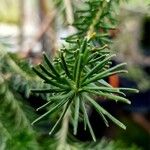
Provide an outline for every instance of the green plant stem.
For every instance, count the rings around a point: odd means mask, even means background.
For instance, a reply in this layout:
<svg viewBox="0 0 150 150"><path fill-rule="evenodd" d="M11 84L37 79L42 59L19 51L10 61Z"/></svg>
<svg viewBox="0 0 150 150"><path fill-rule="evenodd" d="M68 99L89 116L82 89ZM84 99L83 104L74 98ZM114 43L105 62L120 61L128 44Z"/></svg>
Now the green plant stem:
<svg viewBox="0 0 150 150"><path fill-rule="evenodd" d="M94 33L94 29L99 20L101 16L103 11L102 7L99 7L99 9L94 19L93 20L93 21L89 28L87 32L87 36L86 34L87 38L87 39L91 39L91 37L92 37ZM102 4L103 6L104 9L105 2Z"/></svg>

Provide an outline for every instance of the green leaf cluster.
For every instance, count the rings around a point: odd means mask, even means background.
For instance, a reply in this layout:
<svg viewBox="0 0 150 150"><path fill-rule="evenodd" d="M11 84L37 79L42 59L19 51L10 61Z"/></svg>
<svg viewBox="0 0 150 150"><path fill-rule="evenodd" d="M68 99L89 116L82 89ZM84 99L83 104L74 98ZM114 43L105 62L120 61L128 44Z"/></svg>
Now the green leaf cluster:
<svg viewBox="0 0 150 150"><path fill-rule="evenodd" d="M45 117L54 113L55 112L57 113L62 112L58 120L49 133L51 135L57 126L63 119L65 115L69 113L69 119L72 123L74 128L73 132L76 136L77 133L78 123L80 119L84 122L84 129L88 128L94 141L96 140L93 130L88 117L87 105L93 106L97 111L104 121L106 126L110 126L107 119L109 119L122 128L126 129L125 125L115 118L95 101L95 96L99 96L117 102L121 102L125 103L130 104L130 102L125 96L125 92L138 92L138 90L127 88L113 88L110 84L105 81L106 78L112 75L120 73L128 73L124 68L125 68L126 63L119 64L113 67L110 67L111 63L111 59L116 55L111 54L108 46L110 39L100 35L108 35L109 30L113 28L112 25L114 22L115 18L113 18L113 6L119 3L119 1L112 1L90 0L85 3L90 8L86 10L80 10L76 12L80 15L76 20L74 24L78 31L77 33L65 38L66 42L69 43L69 46L65 46L61 48L56 57L51 61L45 53L43 54L44 60L43 64L38 65L37 67L33 67L33 71L43 80L45 84L50 85L50 88L42 89L35 89L31 92L38 93L46 93L51 94L46 103L37 109L37 111L47 107L47 112L42 115L38 118L31 124L33 124L39 121ZM98 32L100 28L102 28L102 32Z"/></svg>

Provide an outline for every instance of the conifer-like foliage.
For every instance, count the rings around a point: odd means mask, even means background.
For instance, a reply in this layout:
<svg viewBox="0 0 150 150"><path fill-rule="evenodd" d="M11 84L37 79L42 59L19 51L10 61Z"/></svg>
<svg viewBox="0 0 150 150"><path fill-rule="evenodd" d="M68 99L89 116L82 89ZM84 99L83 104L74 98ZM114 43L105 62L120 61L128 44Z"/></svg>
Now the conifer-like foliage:
<svg viewBox="0 0 150 150"><path fill-rule="evenodd" d="M68 43L64 47L60 49L58 53L52 61L45 53L43 54L44 60L43 64L38 65L37 67L33 67L33 71L41 78L44 80L45 84L49 84L51 88L43 89L35 89L31 92L38 93L46 93L51 95L48 99L47 103L38 108L37 111L47 107L47 112L40 116L40 117L33 121L32 125L45 117L54 113L60 114L59 118L56 123L50 131L49 134L52 134L55 129L60 122L66 120L65 117L72 122L74 128L73 132L76 136L77 133L79 119L83 121L85 130L88 128L94 141L96 140L93 130L88 117L87 105L94 107L102 118L107 126L109 126L108 118L109 119L125 130L126 126L114 117L95 101L95 97L99 96L115 102L121 102L125 103L130 104L129 100L125 98L125 92L139 92L135 89L123 88L113 88L110 84L106 82L106 78L112 75L120 73L128 73L124 68L125 68L126 63L119 64L113 67L110 67L112 58L116 56L110 52L109 45L111 41L109 38L109 30L114 28L116 22L114 14L116 6L119 4L119 0L89 0L85 2L85 6L83 10L79 10L75 12L76 20L73 25L75 26L78 31L74 34L64 39Z"/></svg>
<svg viewBox="0 0 150 150"><path fill-rule="evenodd" d="M14 60L11 56L10 54L3 50L5 47L5 50L7 46L3 44L0 39L0 93L0 149L3 150L11 149L14 150L21 149L25 150L28 149L26 148L35 150L38 149L39 145L32 127L30 124L30 119L34 117L34 113L30 106L28 105L24 98L23 99L19 92L29 93L29 87L31 88L29 84L28 85L29 81L31 84L31 79L33 79L27 72L23 71L23 69L24 68L19 66ZM19 77L21 82L17 83L16 82L16 81ZM29 120L29 116L27 112L30 112L31 117ZM24 69L27 69L27 65ZM17 58L14 59L17 60ZM30 82L29 80L30 77Z"/></svg>

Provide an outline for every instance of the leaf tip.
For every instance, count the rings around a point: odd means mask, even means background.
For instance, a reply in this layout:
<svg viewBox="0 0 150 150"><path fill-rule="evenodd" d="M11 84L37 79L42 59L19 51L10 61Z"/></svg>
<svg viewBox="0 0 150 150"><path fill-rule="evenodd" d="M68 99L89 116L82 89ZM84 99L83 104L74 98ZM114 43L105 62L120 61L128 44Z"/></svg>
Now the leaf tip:
<svg viewBox="0 0 150 150"><path fill-rule="evenodd" d="M128 101L129 106L131 103L131 101Z"/></svg>
<svg viewBox="0 0 150 150"><path fill-rule="evenodd" d="M51 131L47 134L52 135L52 131Z"/></svg>
<svg viewBox="0 0 150 150"><path fill-rule="evenodd" d="M31 126L33 126L35 122L33 121L31 124Z"/></svg>
<svg viewBox="0 0 150 150"><path fill-rule="evenodd" d="M124 124L122 128L125 130L126 130L126 126Z"/></svg>
<svg viewBox="0 0 150 150"><path fill-rule="evenodd" d="M75 131L72 133L75 135L77 135L77 132Z"/></svg>
<svg viewBox="0 0 150 150"><path fill-rule="evenodd" d="M135 93L139 93L139 90L137 89L135 89Z"/></svg>
<svg viewBox="0 0 150 150"><path fill-rule="evenodd" d="M96 142L96 138L94 137L93 136L93 141Z"/></svg>

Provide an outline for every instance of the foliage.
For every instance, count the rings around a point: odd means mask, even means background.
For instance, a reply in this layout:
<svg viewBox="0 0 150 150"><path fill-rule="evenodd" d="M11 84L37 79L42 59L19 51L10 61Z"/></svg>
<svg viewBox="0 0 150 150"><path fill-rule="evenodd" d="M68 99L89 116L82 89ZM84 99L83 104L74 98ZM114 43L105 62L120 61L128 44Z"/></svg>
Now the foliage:
<svg viewBox="0 0 150 150"><path fill-rule="evenodd" d="M37 87L40 80L33 75L32 73L29 68L28 68L30 64L26 63L23 61L18 59L14 55L13 57L8 53L1 50L1 58L0 67L1 71L0 86L0 129L0 149L5 150L9 149L16 150L20 149L24 150L31 149L39 150L56 149L60 147L59 138L64 138L64 134L63 136L60 131L56 138L43 135L37 128L36 130L40 133L36 134L29 122L34 119L36 115L25 98L24 99L20 93L26 93L30 87ZM71 149L97 149L100 147L107 149L108 147L113 149L114 148L124 148L128 147L121 142L111 142L105 140L99 141L95 143L84 143L74 140L72 140L67 142L67 147ZM20 78L20 82L17 81L18 78ZM31 79L34 84L31 84ZM24 77L24 72L26 74ZM35 78L30 78L33 76ZM26 94L26 99L28 96ZM133 145L133 150L135 149ZM26 72L23 71L26 70ZM28 86L23 85L29 85ZM117 144L121 143L123 144Z"/></svg>
<svg viewBox="0 0 150 150"><path fill-rule="evenodd" d="M127 150L125 149L132 150L140 150L140 148L136 147L138 146L132 145L130 147L125 144L121 141L120 140L116 141L111 140L113 141L107 141L106 139L102 139L101 141L95 144L96 143L90 143L89 146L87 142L86 144L88 145L83 147L87 147L88 150L93 150L91 149L99 150L103 149L101 150L109 150L107 149L114 150Z"/></svg>
<svg viewBox="0 0 150 150"><path fill-rule="evenodd" d="M28 119L27 115L24 110L22 105L23 105L21 96L18 96L18 93L15 91L9 89L9 85L7 81L1 73L0 82L0 109L1 107L0 114L0 126L1 130L0 137L0 149L10 149L10 148L15 150L18 149L26 149L27 147L30 149L37 149L38 145L34 135L35 134L32 128L31 127L30 122ZM31 110L30 113L31 115Z"/></svg>
<svg viewBox="0 0 150 150"><path fill-rule="evenodd" d="M38 136L37 135L34 131L30 123L37 115L34 112L27 101L27 99L29 95L29 90L34 84L39 82L37 77L33 76L33 75L31 71L26 71L29 70L29 65L27 62L19 60L14 54L11 54L6 51L7 47L11 45L7 44L6 39L1 37L0 44L0 99L0 132L1 130L0 137L0 149L2 150L13 149L11 150L26 149L31 149L35 150L40 149L40 147L37 140ZM20 79L19 81L18 83L18 79ZM38 86L38 84L35 85ZM25 96L22 95L25 94Z"/></svg>
<svg viewBox="0 0 150 150"><path fill-rule="evenodd" d="M0 113L0 149L10 149L14 150L23 149L34 149L38 150L43 149L89 149L129 149L133 150L138 148L135 146L128 147L121 142L111 142L104 140L101 141L84 143L77 141L69 135L68 131L69 125L69 120L73 125L75 135L77 132L79 121L84 121L85 129L88 127L94 140L96 140L88 118L88 106L94 106L108 127L108 124L107 118L111 119L116 124L125 129L125 126L120 121L115 118L95 101L95 97L98 96L108 99L121 102L130 103L130 102L125 96L124 92L137 92L137 90L125 88L114 88L106 82L105 78L113 74L127 72L124 69L125 63L110 68L112 56L113 58L115 56L111 53L108 44L112 43L109 37L109 30L113 28L116 22L114 16L114 10L118 7L119 1L115 0L108 1L96 0L88 0L85 4L87 9L77 11L75 17L77 17L74 25L79 31L75 34L64 39L67 44L59 51L57 56L51 61L46 54L43 54L44 58L44 64L40 64L37 69L35 66L33 69L37 74L40 77L47 83L45 84L42 83L40 78L39 78L28 69L32 65L23 61L1 49L0 52ZM33 120L37 116L30 107L30 105L27 101L29 94L29 89L33 89L32 93L38 93L42 96L43 100L47 99L47 103L36 110L44 109L46 107L47 112L42 115L33 122L34 123L46 116L51 117L54 113L54 121L59 117L52 129L51 134L61 121L62 123L61 129L54 135L50 137L46 134L44 128L44 134L39 131L37 126L34 127L38 130L38 134L36 134L32 126L30 126L30 120ZM22 97L22 93L25 93L25 97Z"/></svg>
<svg viewBox="0 0 150 150"><path fill-rule="evenodd" d="M73 125L74 129L74 134L77 135L78 122L80 118L84 123L84 128L88 127L89 130L94 141L96 140L93 130L89 121L88 114L86 108L87 105L91 105L95 108L102 118L107 126L109 126L107 119L108 118L116 124L125 130L125 125L115 118L95 101L93 97L98 96L112 100L126 103L130 105L130 101L124 97L125 95L124 91L131 92L139 92L135 89L123 88L114 88L105 81L105 78L111 75L118 73L125 73L128 71L124 70L125 63L123 63L113 67L110 67L112 57L115 57L110 52L108 46L110 42L108 38L108 31L113 28L115 21L113 8L118 5L119 1L110 1L92 0L86 2L87 9L76 11L79 15L74 24L78 31L74 34L64 39L69 43L69 46L65 46L59 51L57 56L55 57L53 61L50 61L47 55L43 53L44 59L44 65L40 64L37 68L35 66L33 69L38 76L43 79L46 84L50 84L52 87L45 89L35 89L31 92L38 93L51 93L51 97L48 98L48 102L43 105L37 109L37 111L49 106L47 112L42 115L38 118L31 124L33 124L37 122L43 118L54 113L55 112L62 111L58 120L49 133L50 134L54 131L58 124L63 120L66 122L71 121ZM101 27L102 31L98 32Z"/></svg>
<svg viewBox="0 0 150 150"><path fill-rule="evenodd" d="M120 140L115 141L111 140L113 141L106 140L105 138L101 140L96 142L83 142L85 143L77 141L73 143L69 143L65 148L66 149L71 149L76 150L80 149L81 150L86 150L84 149L89 150L127 150L125 149L132 150L142 150L142 149L137 147L137 146L133 144L131 145L127 145ZM51 142L47 144L49 146L45 148L43 145L43 148L44 150L51 149L56 149L57 147L57 143L58 145L57 141L51 140Z"/></svg>

